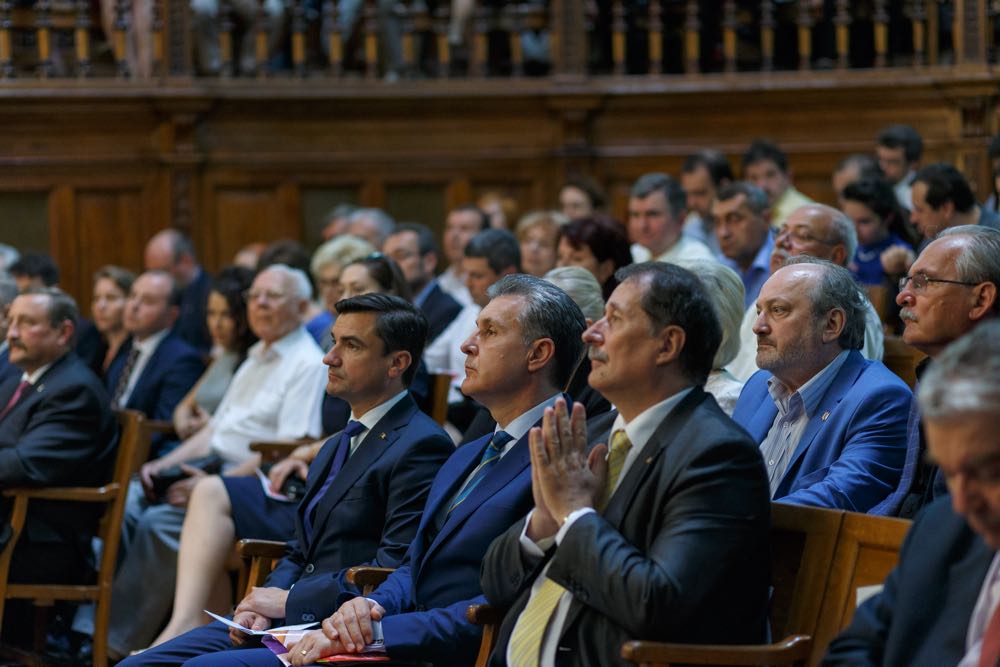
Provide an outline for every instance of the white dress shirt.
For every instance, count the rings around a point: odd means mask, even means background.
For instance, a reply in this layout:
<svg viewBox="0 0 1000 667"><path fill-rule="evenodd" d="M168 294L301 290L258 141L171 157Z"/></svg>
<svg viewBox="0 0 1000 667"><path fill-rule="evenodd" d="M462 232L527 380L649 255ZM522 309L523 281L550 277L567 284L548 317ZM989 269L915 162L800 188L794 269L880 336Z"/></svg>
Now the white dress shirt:
<svg viewBox="0 0 1000 667"><path fill-rule="evenodd" d="M996 554L984 579L977 602L969 622L966 641L966 653L957 667L977 667L979 662L984 634L991 618L1000 603L1000 554Z"/></svg>
<svg viewBox="0 0 1000 667"><path fill-rule="evenodd" d="M481 309L478 305L471 304L464 307L450 324L426 347L422 358L430 374L449 374L452 379L448 397L448 403L459 403L463 401L463 396L459 390L465 378L465 365L466 355L461 350L461 346L476 329L476 320Z"/></svg>

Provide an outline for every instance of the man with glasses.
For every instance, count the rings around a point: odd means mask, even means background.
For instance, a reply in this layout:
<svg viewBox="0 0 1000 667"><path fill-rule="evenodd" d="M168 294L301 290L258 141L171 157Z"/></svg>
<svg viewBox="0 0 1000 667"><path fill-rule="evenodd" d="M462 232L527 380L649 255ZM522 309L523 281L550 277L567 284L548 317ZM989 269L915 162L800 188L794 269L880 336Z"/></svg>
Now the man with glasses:
<svg viewBox="0 0 1000 667"><path fill-rule="evenodd" d="M211 454L221 457L224 475L252 474L260 459L249 451L251 441L320 437L320 409L326 378L322 352L302 325L312 290L304 273L281 264L269 266L258 275L246 295L249 326L261 340L249 349L246 361L239 367L212 420L168 454L145 464L129 490L122 542L123 556L113 585L109 652L120 657L147 646L167 616L173 596L178 544L190 492L204 472L185 464ZM187 477L171 484L161 496L154 491L154 478L179 465Z"/></svg>
<svg viewBox="0 0 1000 667"><path fill-rule="evenodd" d="M778 230L770 260L770 273L774 274L790 257L807 256L827 260L839 266L846 266L855 253L857 246L857 235L853 222L840 211L822 204L808 204L795 210ZM753 327L757 315L755 305L751 304L746 311L740 331L740 352L727 368L738 380L745 381L758 369L756 361L757 343ZM864 298L864 341L860 353L867 359L878 360L882 358L884 337L881 320L871 303Z"/></svg>
<svg viewBox="0 0 1000 667"><path fill-rule="evenodd" d="M996 297L1000 282L1000 231L979 225L965 225L946 229L924 249L910 268L908 275L901 279L897 302L901 307L900 316L904 323L903 340L929 357L917 367L918 380L946 346L966 334L983 321L994 318L1000 313L1000 300ZM901 480L895 492L871 511L876 514L912 518L922 506L948 491L936 467L926 460L926 445L918 407L914 404L908 425L906 462Z"/></svg>

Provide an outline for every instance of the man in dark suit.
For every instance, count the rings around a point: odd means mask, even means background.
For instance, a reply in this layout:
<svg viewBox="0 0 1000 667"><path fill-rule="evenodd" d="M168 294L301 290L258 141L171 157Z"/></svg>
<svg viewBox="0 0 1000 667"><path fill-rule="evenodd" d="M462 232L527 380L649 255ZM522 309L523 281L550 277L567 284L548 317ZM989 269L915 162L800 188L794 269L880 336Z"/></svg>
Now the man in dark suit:
<svg viewBox="0 0 1000 667"><path fill-rule="evenodd" d="M734 409L733 419L747 430L762 450L773 499L784 502L865 512L887 497L898 483L905 456L906 428L912 395L908 387L880 362L865 360L860 353L864 337L866 301L847 270L833 263L808 257L791 258L766 281L758 298L754 332L757 338L757 365L762 369L749 378Z"/></svg>
<svg viewBox="0 0 1000 667"><path fill-rule="evenodd" d="M165 271L172 276L180 291L179 315L173 332L204 356L210 351L212 343L207 327L206 318L207 301L212 282L211 276L198 264L193 245L188 237L175 229L166 229L154 235L147 244L144 253L144 264L147 271Z"/></svg>
<svg viewBox="0 0 1000 667"><path fill-rule="evenodd" d="M18 486L95 486L109 481L117 438L115 421L109 410L107 395L97 378L72 351L77 310L72 298L56 288L33 288L16 298L10 308L7 336L11 361L22 373L9 378L0 385L0 489ZM13 555L10 581L78 583L88 570L91 537L95 534L100 508L87 504L35 500L30 506L25 528ZM9 528L0 537L0 542L9 539Z"/></svg>
<svg viewBox="0 0 1000 667"><path fill-rule="evenodd" d="M197 381L204 369L204 364L199 353L170 330L178 318L180 294L172 277L164 271L146 271L134 281L124 310L124 326L130 336L108 368L105 378L106 387L110 394L112 408L128 408L140 411L151 419L171 421L175 407ZM159 456L163 440L158 438L153 441L152 458Z"/></svg>
<svg viewBox="0 0 1000 667"><path fill-rule="evenodd" d="M489 408L499 426L494 433L459 448L444 465L432 485L418 530L404 563L367 598L355 597L345 602L333 616L324 621L322 630L309 633L289 654L294 665L310 664L324 655L359 652L377 636L390 659L433 663L438 667L473 664L482 632L465 618L467 605L484 602L479 581L480 563L491 541L532 506L527 433L554 403L580 355L585 319L576 304L562 291L546 282L524 274L504 277L489 289L490 300L480 313L476 330L464 343L467 373L461 389Z"/></svg>
<svg viewBox="0 0 1000 667"><path fill-rule="evenodd" d="M1000 322L984 323L940 354L925 374L918 395L927 439L929 456L940 468L952 496L935 501L919 515L904 544L897 567L889 574L883 590L858 608L850 626L830 644L824 666L938 667L942 665L981 666L1000 664L1000 557L1000 437L995 416L1000 412Z"/></svg>
<svg viewBox="0 0 1000 667"><path fill-rule="evenodd" d="M278 625L314 622L335 611L340 591L356 592L344 581L345 568L355 565L398 567L415 533L433 476L455 448L443 430L417 407L406 388L414 374L426 333L426 320L412 305L393 295L367 294L339 302L332 332L334 343L324 360L330 368L328 389L351 404L352 418L344 432L329 439L308 468L307 489L296 515L296 536L288 556L281 560L264 587L254 589L237 607L233 621L256 630ZM230 640L239 645L247 644L245 636L216 621L127 660L123 665L178 665L191 658L232 648ZM239 651L239 658L246 664L274 665L278 661L267 648L256 651ZM224 656L203 656L202 663L228 659ZM218 526L231 542L232 526Z"/></svg>
<svg viewBox="0 0 1000 667"><path fill-rule="evenodd" d="M8 276L0 274L0 384L7 379L20 373L19 369L9 362L9 348L6 338L6 334L9 323L9 310L12 303L18 294L18 289L14 280Z"/></svg>
<svg viewBox="0 0 1000 667"><path fill-rule="evenodd" d="M462 305L441 288L435 275L440 252L434 235L426 226L413 223L405 223L397 226L387 238L382 249L385 254L393 259L400 267L412 291L414 304L422 310L427 317L429 325L428 343L434 340L456 317L462 309Z"/></svg>
<svg viewBox="0 0 1000 667"><path fill-rule="evenodd" d="M769 505L766 480L757 448L702 389L722 334L709 298L695 275L677 266L651 262L623 268L616 274L621 283L608 300L605 316L584 334L592 364L589 382L619 409L607 440L587 451L585 411L578 403L571 412L562 401L546 412L542 428L531 431L534 509L493 543L483 564L482 584L490 603L508 608L491 661L492 665L618 665L620 647L627 639L719 643L750 643L764 640L767 602Z"/></svg>

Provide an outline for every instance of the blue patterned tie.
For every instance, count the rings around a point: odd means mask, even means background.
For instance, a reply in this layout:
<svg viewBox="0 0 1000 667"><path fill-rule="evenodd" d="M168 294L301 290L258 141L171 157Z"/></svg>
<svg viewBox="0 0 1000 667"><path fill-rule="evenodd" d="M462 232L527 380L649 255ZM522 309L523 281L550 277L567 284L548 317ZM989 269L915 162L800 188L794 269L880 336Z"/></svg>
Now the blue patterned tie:
<svg viewBox="0 0 1000 667"><path fill-rule="evenodd" d="M500 430L495 433L483 452L480 462L473 472L471 477L453 501L448 510L449 514L468 497L494 466L499 462L504 446L512 440L512 436L504 431Z"/></svg>
<svg viewBox="0 0 1000 667"><path fill-rule="evenodd" d="M350 439L365 430L365 426L360 422L352 420L346 426L342 432L326 479L323 484L307 505L304 515L304 525L307 539L311 538L315 511L335 477L339 473L347 459L350 449Z"/></svg>

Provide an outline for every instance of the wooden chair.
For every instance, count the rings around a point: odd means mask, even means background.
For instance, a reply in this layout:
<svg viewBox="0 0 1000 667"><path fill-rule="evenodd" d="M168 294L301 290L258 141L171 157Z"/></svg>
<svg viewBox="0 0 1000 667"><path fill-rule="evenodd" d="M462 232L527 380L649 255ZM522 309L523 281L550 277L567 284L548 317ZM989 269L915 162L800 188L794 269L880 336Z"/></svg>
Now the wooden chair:
<svg viewBox="0 0 1000 667"><path fill-rule="evenodd" d="M880 321L884 324L888 323L890 318L889 316L888 297L889 293L888 288L884 285L869 285L864 288L869 300L872 304L879 317Z"/></svg>
<svg viewBox="0 0 1000 667"><path fill-rule="evenodd" d="M814 646L810 664L818 664L832 639L851 622L858 603L858 588L882 584L898 560L899 551L911 524L909 520L872 516L849 512L845 514L834 556L821 612L814 638Z"/></svg>
<svg viewBox="0 0 1000 667"><path fill-rule="evenodd" d="M448 398L452 377L447 374L431 374L429 383L431 391L431 403L430 416L439 424L444 425L447 421Z"/></svg>
<svg viewBox="0 0 1000 667"><path fill-rule="evenodd" d="M241 589L247 595L253 587L262 585L279 559L288 553L286 543L277 541L243 539L238 542L238 551L243 561L243 567L241 573ZM348 569L346 576L348 582L360 588L365 596L386 579L393 569L367 566L356 566Z"/></svg>
<svg viewBox="0 0 1000 667"><path fill-rule="evenodd" d="M898 376L912 388L916 385L916 367L926 355L905 343L900 336L885 336L884 341L883 362L887 368Z"/></svg>
<svg viewBox="0 0 1000 667"><path fill-rule="evenodd" d="M129 480L146 458L149 446L149 433L144 427L144 415L131 409L117 413L121 428L113 476L109 483L100 487L54 487L5 489L2 496L13 499L10 522L12 535L0 554L0 623L6 599L27 599L40 608L50 606L57 600L74 601L90 601L95 603L95 617L93 655L93 667L104 667L107 663L107 639L112 583L116 563ZM47 500L105 504L106 508L100 520L98 533L103 545L96 583L92 585L51 585L7 583L12 556L24 526L30 500Z"/></svg>

